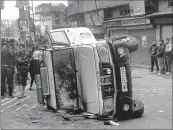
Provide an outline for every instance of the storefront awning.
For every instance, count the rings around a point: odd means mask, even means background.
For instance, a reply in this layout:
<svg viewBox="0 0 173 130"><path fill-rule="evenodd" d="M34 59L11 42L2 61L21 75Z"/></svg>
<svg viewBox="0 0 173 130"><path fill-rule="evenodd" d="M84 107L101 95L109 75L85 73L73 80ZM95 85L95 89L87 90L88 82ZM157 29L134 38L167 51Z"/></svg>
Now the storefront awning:
<svg viewBox="0 0 173 130"><path fill-rule="evenodd" d="M119 21L127 20L138 19L143 18L145 17L140 17L138 16L134 17L128 16L130 17L126 17L118 18L110 20L104 21L104 23L108 22L112 22Z"/></svg>
<svg viewBox="0 0 173 130"><path fill-rule="evenodd" d="M150 18L148 17L155 17L165 15L173 15L173 8L171 7L169 8L168 8L162 11L151 14L146 16L146 17Z"/></svg>

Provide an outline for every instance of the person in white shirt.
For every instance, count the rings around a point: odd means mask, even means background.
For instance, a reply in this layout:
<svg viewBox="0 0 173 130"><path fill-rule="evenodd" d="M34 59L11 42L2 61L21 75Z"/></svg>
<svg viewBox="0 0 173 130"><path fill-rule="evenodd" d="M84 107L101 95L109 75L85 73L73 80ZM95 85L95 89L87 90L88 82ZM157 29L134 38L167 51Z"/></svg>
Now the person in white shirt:
<svg viewBox="0 0 173 130"><path fill-rule="evenodd" d="M170 74L171 72L171 52L172 46L170 41L169 43L169 38L166 38L166 43L165 41L166 46L165 53L165 64L166 74Z"/></svg>

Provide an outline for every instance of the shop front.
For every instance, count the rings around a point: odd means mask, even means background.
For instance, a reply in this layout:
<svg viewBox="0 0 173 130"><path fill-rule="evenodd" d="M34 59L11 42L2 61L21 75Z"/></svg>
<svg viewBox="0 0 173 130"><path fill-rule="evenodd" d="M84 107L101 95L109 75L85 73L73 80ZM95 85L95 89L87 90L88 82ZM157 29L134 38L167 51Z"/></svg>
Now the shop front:
<svg viewBox="0 0 173 130"><path fill-rule="evenodd" d="M132 18L125 18L117 20L119 21L115 20L110 22L108 20L105 24L106 29L107 27L107 34L111 36L109 37L113 37L117 35L130 35L136 37L139 41L139 47L138 51L134 52L131 57L133 63L138 64L150 64L150 57L148 53L149 48L154 40L156 40L156 28L150 20L151 19L144 18L142 17L134 18L130 17Z"/></svg>
<svg viewBox="0 0 173 130"><path fill-rule="evenodd" d="M154 20L154 24L159 25L156 27L160 28L160 37L157 37L164 40L167 38L171 38L173 35L173 16L161 16L163 17L159 16L161 17L155 17Z"/></svg>
<svg viewBox="0 0 173 130"><path fill-rule="evenodd" d="M146 18L148 18L152 20L155 26L156 25L157 27L157 31L156 36L157 40L161 39L166 40L164 39L169 38L173 36L173 10L171 5L170 7L158 12L151 14L146 16Z"/></svg>

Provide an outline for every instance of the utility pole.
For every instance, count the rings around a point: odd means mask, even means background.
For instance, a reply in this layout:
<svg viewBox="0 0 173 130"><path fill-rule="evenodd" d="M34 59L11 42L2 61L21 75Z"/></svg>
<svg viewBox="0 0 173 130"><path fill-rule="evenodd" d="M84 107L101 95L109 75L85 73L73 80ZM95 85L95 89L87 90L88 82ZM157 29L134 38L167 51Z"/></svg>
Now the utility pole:
<svg viewBox="0 0 173 130"><path fill-rule="evenodd" d="M34 18L34 11L33 0L32 1L32 10L33 20L33 24L31 25L35 26L34 21L35 21ZM33 37L33 42L35 42L35 33L36 33L34 28Z"/></svg>
<svg viewBox="0 0 173 130"><path fill-rule="evenodd" d="M77 27L79 27L79 0L77 0L77 6L78 10L77 15Z"/></svg>
<svg viewBox="0 0 173 130"><path fill-rule="evenodd" d="M66 23L66 24L68 28L68 17L67 6L66 8L66 15L65 13Z"/></svg>

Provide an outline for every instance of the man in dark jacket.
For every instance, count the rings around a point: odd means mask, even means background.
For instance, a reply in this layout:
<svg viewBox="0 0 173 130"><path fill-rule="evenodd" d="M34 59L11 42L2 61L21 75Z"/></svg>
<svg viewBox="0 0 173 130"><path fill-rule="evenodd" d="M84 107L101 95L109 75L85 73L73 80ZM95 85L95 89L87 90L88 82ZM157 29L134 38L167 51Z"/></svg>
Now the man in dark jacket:
<svg viewBox="0 0 173 130"><path fill-rule="evenodd" d="M14 77L13 77L15 68L14 64L15 58L15 56L10 48L10 44L9 40L1 51L1 97L6 96L3 94L5 94L4 90L5 92L6 78L7 80L8 87L9 93L9 97L13 97L13 87L14 89L13 83Z"/></svg>
<svg viewBox="0 0 173 130"><path fill-rule="evenodd" d="M153 41L153 43L150 48L149 52L151 56L151 72L153 72L154 67L154 63L155 63L157 71L159 71L158 61L157 56L158 46L156 45L156 41Z"/></svg>
<svg viewBox="0 0 173 130"><path fill-rule="evenodd" d="M159 66L160 70L161 71L157 74L161 75L159 74L165 74L165 50L166 46L164 42L164 40L160 40L159 43L160 44L157 55L159 63L160 68Z"/></svg>

